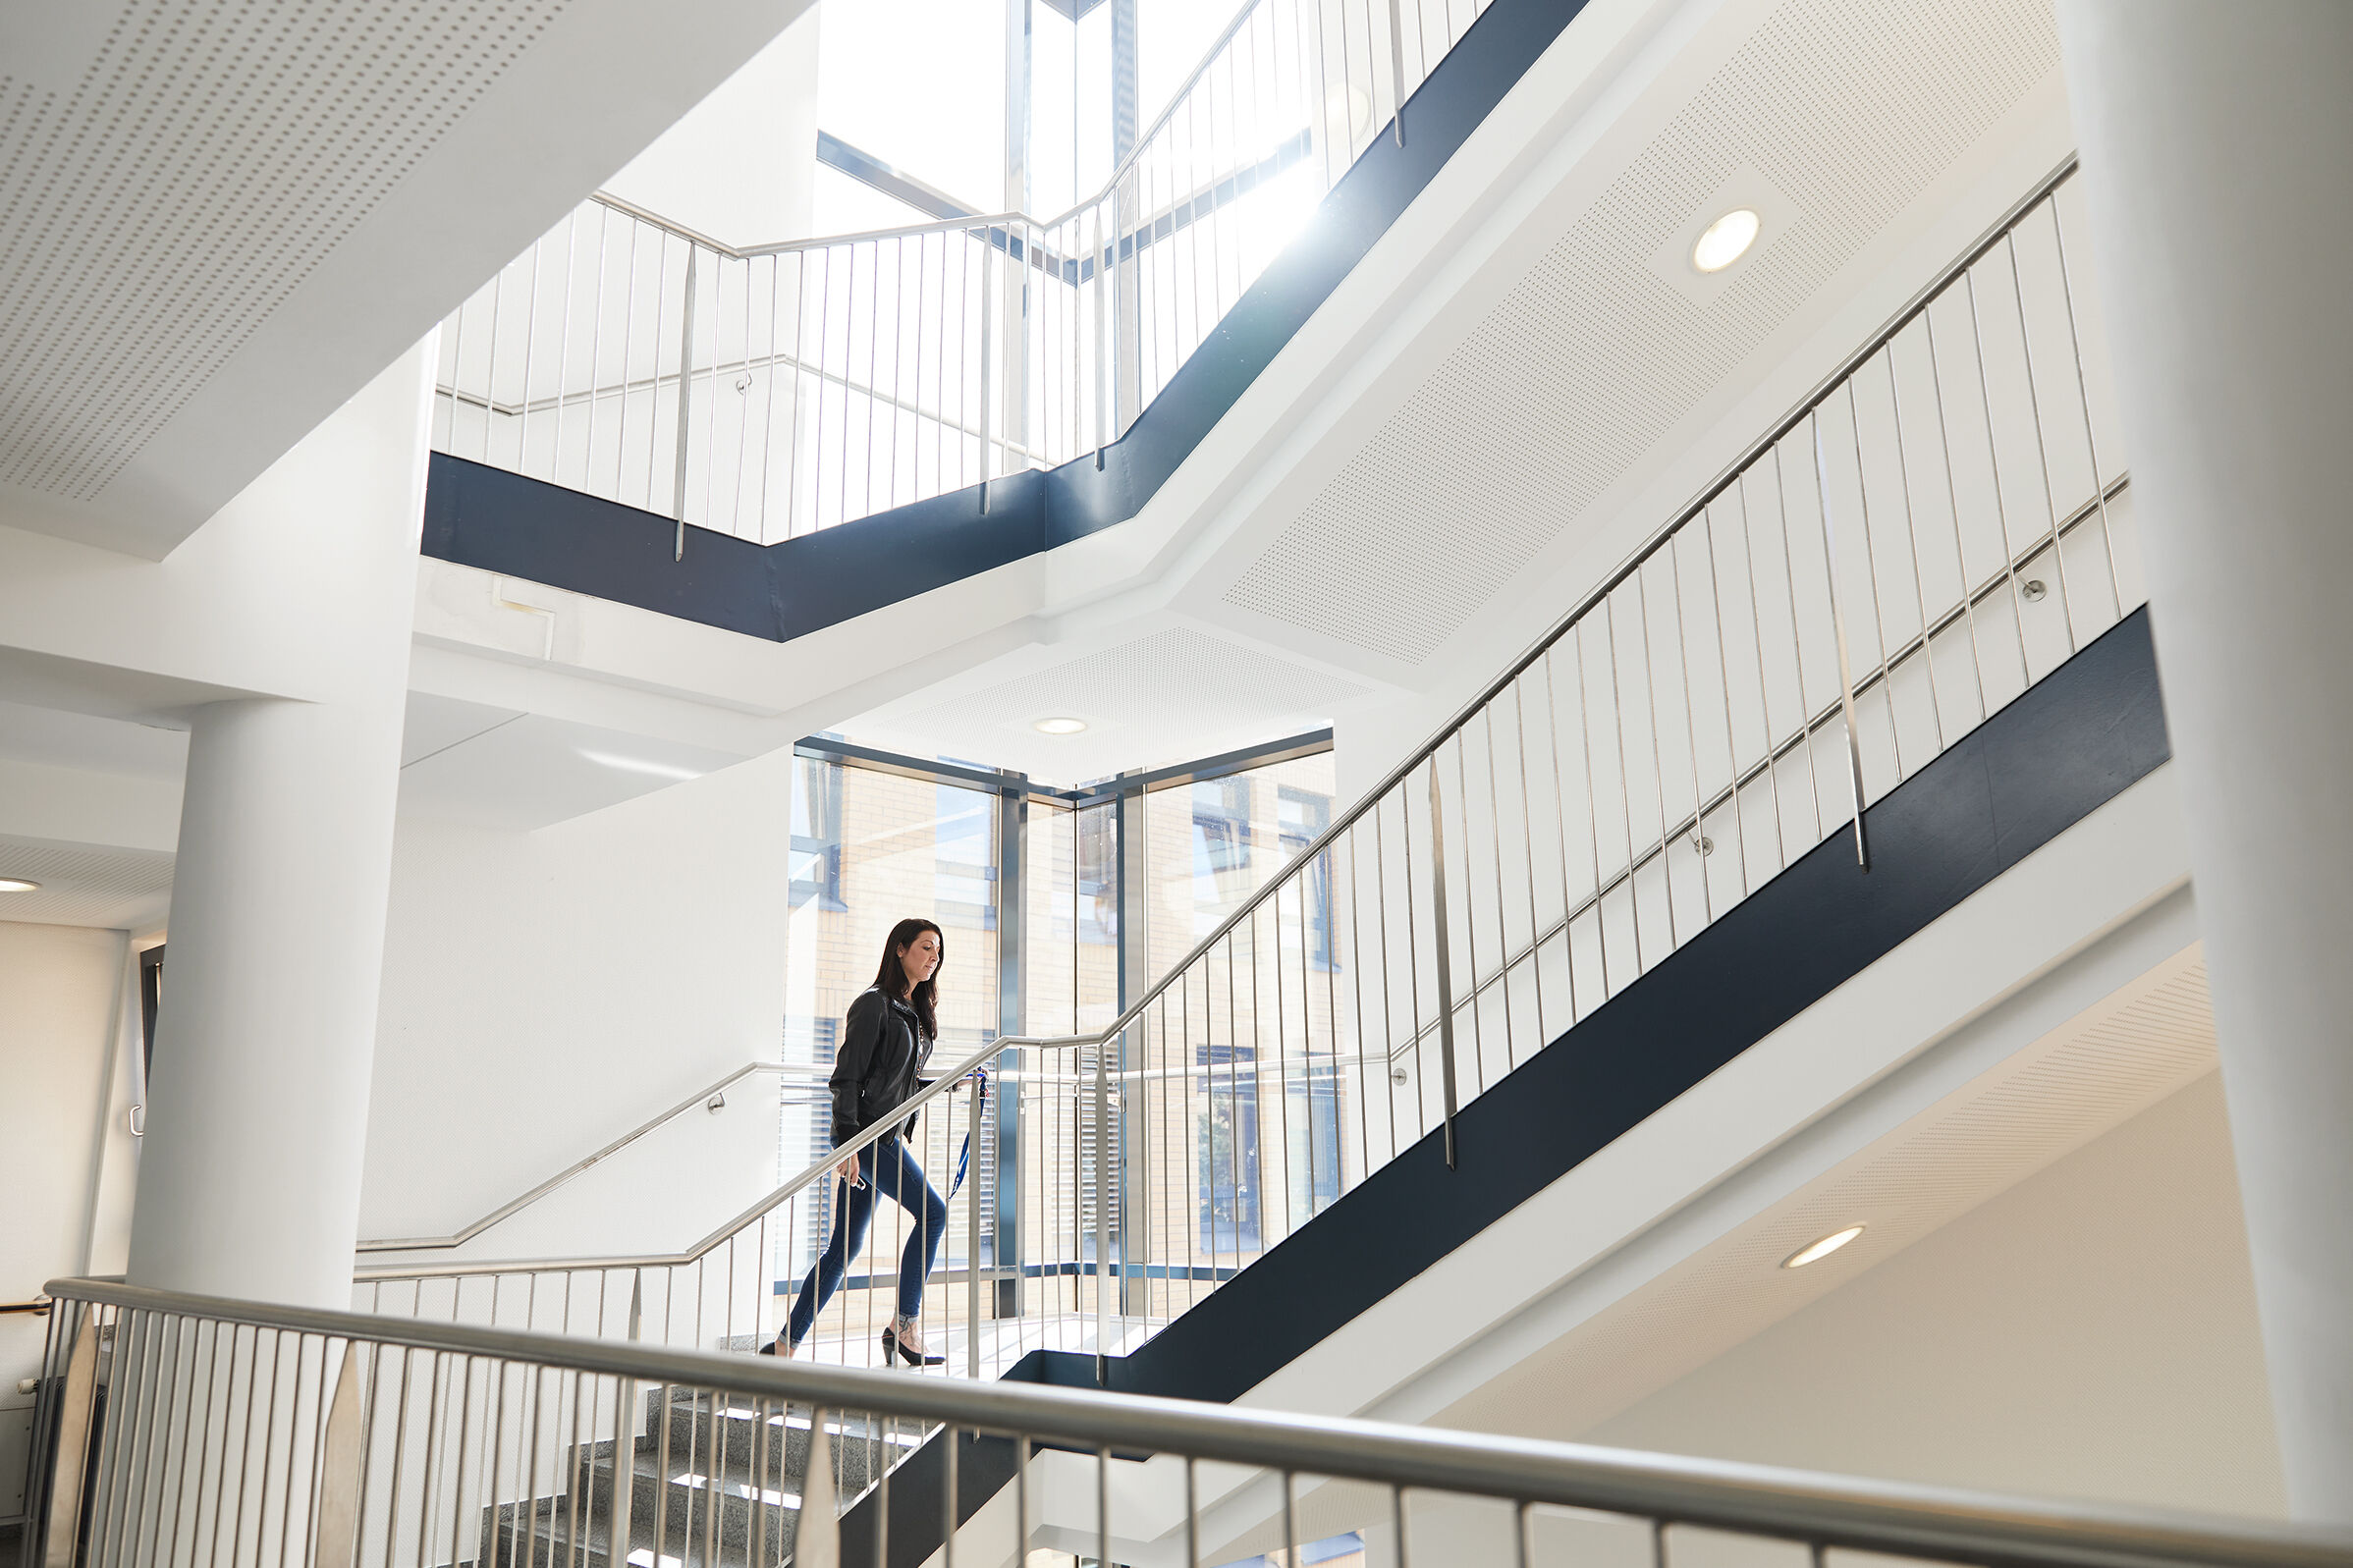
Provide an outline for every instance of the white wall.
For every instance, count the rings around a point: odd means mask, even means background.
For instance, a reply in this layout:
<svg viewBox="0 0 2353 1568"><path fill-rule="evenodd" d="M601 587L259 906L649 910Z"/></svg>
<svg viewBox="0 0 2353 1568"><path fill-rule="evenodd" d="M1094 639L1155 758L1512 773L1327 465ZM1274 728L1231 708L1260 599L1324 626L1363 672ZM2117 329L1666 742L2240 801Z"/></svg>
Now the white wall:
<svg viewBox="0 0 2353 1568"><path fill-rule="evenodd" d="M786 29L604 185L605 190L739 248L807 237L812 217L817 122L820 5L810 4Z"/></svg>
<svg viewBox="0 0 2353 1568"><path fill-rule="evenodd" d="M132 1141L124 1113L132 1097L130 1044L136 1040L135 998L126 988L130 944L122 931L0 921L0 1104L8 1113L0 1155L0 1301L26 1302L53 1276L120 1270L127 1240ZM12 1513L31 1397L17 1393L19 1380L37 1375L49 1320L26 1315L0 1316L0 1518Z"/></svg>
<svg viewBox="0 0 2353 1568"><path fill-rule="evenodd" d="M780 1054L787 902L791 752L773 754L528 835L463 827L405 812L398 831L362 1208L362 1236L401 1237L452 1232L734 1067ZM616 1158L635 1199L680 1217L672 1246L691 1240L711 1215L738 1207L774 1176L773 1114L754 1158L742 1139L717 1140L687 1160L674 1146ZM612 1245L614 1213L583 1203L575 1244ZM534 1226L533 1253L567 1239Z"/></svg>
<svg viewBox="0 0 2353 1568"><path fill-rule="evenodd" d="M2162 1507L2279 1516L2286 1508L2261 1353L2247 1252L2219 1080L2212 1074L1586 1434L1592 1442L1959 1487Z"/></svg>

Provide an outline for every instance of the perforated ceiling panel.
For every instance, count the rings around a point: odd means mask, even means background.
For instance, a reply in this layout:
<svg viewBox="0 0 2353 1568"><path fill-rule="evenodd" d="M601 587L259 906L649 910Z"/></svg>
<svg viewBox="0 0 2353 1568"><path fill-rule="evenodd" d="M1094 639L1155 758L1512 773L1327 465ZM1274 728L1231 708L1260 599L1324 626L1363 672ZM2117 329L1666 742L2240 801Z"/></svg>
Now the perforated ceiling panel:
<svg viewBox="0 0 2353 1568"><path fill-rule="evenodd" d="M36 892L0 893L0 921L89 926L129 929L159 919L167 902L175 861L174 856L158 852L66 844L0 835L0 877L22 878L41 884Z"/></svg>
<svg viewBox="0 0 2353 1568"><path fill-rule="evenodd" d="M947 700L892 721L892 729L920 736L941 753L995 759L1008 733L1026 734L1037 717L1067 714L1149 737L1154 754L1188 755L1192 736L1276 729L1304 716L1320 716L1365 690L1351 682L1178 626Z"/></svg>
<svg viewBox="0 0 2353 1568"><path fill-rule="evenodd" d="M1447 1418L1447 1424L1564 1436L1577 1434L1855 1277L1857 1273L2011 1187L2201 1076L2216 1065L2214 1028L2202 954L2192 948L2064 1026L1584 1323L1520 1368L1508 1387L1476 1394ZM1799 1271L1778 1267L1796 1248L1857 1220L1867 1224L1869 1240Z"/></svg>
<svg viewBox="0 0 2353 1568"><path fill-rule="evenodd" d="M78 80L31 81L0 73L0 482L88 502L565 10L570 0L351 0L334 6L280 0L137 0L123 8Z"/></svg>
<svg viewBox="0 0 2353 1568"><path fill-rule="evenodd" d="M1225 595L1228 602L1396 659L1419 664L1642 456L2058 62L2048 0L1792 0L1778 9ZM1741 165L1760 170L1796 210L1793 222L1744 261L1734 282L1703 308L1653 272L1647 261Z"/></svg>

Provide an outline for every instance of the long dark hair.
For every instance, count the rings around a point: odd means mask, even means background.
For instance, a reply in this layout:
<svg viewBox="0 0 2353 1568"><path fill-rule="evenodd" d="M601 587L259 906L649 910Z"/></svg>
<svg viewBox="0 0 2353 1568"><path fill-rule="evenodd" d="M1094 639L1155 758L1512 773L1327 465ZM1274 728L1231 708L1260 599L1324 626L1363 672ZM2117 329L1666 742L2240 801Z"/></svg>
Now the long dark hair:
<svg viewBox="0 0 2353 1568"><path fill-rule="evenodd" d="M937 975L945 960L945 938L939 927L930 920L908 917L898 922L888 935L874 984L889 999L898 1000L906 990L906 977L899 953L927 932L940 938L941 964L934 969L933 976L916 985L908 1000L916 1012L926 1036L936 1039L938 1031L936 1022Z"/></svg>

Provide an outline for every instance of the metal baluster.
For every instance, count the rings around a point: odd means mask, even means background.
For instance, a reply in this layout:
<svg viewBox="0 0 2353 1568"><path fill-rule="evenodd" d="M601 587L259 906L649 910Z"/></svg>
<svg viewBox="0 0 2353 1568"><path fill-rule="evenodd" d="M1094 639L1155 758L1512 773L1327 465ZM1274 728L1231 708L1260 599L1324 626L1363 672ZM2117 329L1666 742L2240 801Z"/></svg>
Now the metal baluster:
<svg viewBox="0 0 2353 1568"><path fill-rule="evenodd" d="M1892 647L1881 599L1862 433L1854 385L1860 367L1842 382L1849 409L1849 431L1853 442L1859 510L1857 530L1863 545L1866 578L1871 590L1875 636L1879 649L1878 682L1887 714L1895 779L1899 782L1906 774L1892 689ZM1822 471L1822 501L1826 522L1830 515L1829 488L1817 421L1818 464ZM1858 821L1863 799L1858 785ZM1833 552L1833 568L1834 581L1837 568Z"/></svg>
<svg viewBox="0 0 2353 1568"><path fill-rule="evenodd" d="M591 300L590 340L587 352L586 424L583 439L583 465L581 490L595 494L594 468L596 448L597 406L600 400L598 383L601 372L601 338L605 306L605 281L611 209L599 204L595 208L597 215L597 266ZM626 365L623 379L626 397ZM567 349L571 330L567 327Z"/></svg>
<svg viewBox="0 0 2353 1568"><path fill-rule="evenodd" d="M1406 98L1402 51L1401 23L1398 0L1388 0L1389 28L1390 32L1393 98L1395 109L1394 126L1395 144L1401 148L1405 145L1405 132L1402 113Z"/></svg>
<svg viewBox="0 0 2353 1568"><path fill-rule="evenodd" d="M1900 495L1915 586L1916 609L1919 618L1920 655L1927 673L1931 711L1936 736L1936 754L1942 754L1946 744L1930 637L1932 622L1928 612L1920 562L1920 544L1910 491L1897 368L1894 350L1897 339L1891 336L1882 352L1887 369ZM1886 681L1891 731L1894 728L1895 696L1892 668ZM1857 423L1858 466L1860 471L1860 427ZM1853 396L1850 377L1850 408ZM1884 658L1890 651L1883 648ZM1965 579L1962 592L1966 600Z"/></svg>
<svg viewBox="0 0 2353 1568"><path fill-rule="evenodd" d="M1509 976L1515 965L1510 952L1501 827L1500 789L1495 745L1496 707L1492 701L1483 712L1491 816L1491 841L1497 895L1496 917L1498 964L1494 980L1502 1001L1505 1029L1505 1073L1517 1065L1516 1039L1510 1002ZM1531 916L1529 957L1534 958L1535 923ZM1482 1054L1481 1091L1494 1081L1487 1077ZM1467 839L1469 795L1464 795ZM1510 684L1515 704L1517 700L1517 677ZM1473 978L1475 982L1476 968L1474 948ZM1466 872L1469 863L1466 844ZM1523 793L1523 830L1525 822Z"/></svg>
<svg viewBox="0 0 2353 1568"><path fill-rule="evenodd" d="M1745 811L1740 798L1742 769L1732 714L1733 699L1724 618L1720 568L1717 560L1713 524L1713 504L1702 515L1702 528L1706 542L1711 601L1715 624L1715 640L1719 658L1720 688L1723 695L1730 806L1736 833L1735 842L1740 856L1740 882L1742 898L1752 891L1745 833ZM1767 771L1772 772L1771 730L1765 726ZM1705 842L1704 822L1700 831Z"/></svg>
<svg viewBox="0 0 2353 1568"><path fill-rule="evenodd" d="M991 434L993 409L998 394L995 379L993 326L996 313L991 285L991 275L994 268L994 243L984 235L981 262L980 318L981 347L980 359L980 483L979 512L985 516L989 512L989 486L994 467Z"/></svg>
<svg viewBox="0 0 2353 1568"><path fill-rule="evenodd" d="M1614 755L1619 769L1619 794L1627 856L1625 876L1634 952L1634 973L1637 977L1646 972L1641 926L1637 847L1631 821L1631 782L1624 737L1624 697L1618 670L1618 648L1614 630L1615 590L1603 598L1604 622L1603 633L1610 657L1609 687L1615 736ZM1638 576L1632 580L1638 594L1640 586ZM1669 926L1671 933L1671 907Z"/></svg>
<svg viewBox="0 0 2353 1568"><path fill-rule="evenodd" d="M497 413L497 374L500 345L499 327L505 278L508 268L503 267L494 275L491 285L492 297L489 347L486 357L482 453L482 462L491 464L491 429Z"/></svg>
<svg viewBox="0 0 2353 1568"><path fill-rule="evenodd" d="M2107 486L2098 455L2092 410L2063 235L2064 224L2055 187L2048 199L2072 356L2084 419L2087 453L2092 470L2094 502L2101 523L2113 593L2119 620L2125 613L2123 594L2116 563L2113 534L2107 512Z"/></svg>
<svg viewBox="0 0 2353 1568"><path fill-rule="evenodd" d="M1678 946L1683 939L1676 917L1672 871L1668 855L1671 830L1665 795L1664 752L1656 690L1657 650L1652 637L1648 608L1648 562L1627 579L1637 610L1636 626L1641 648L1647 724L1653 754L1654 792L1661 832L1657 851L1666 906L1667 942L1661 960ZM1641 862L1650 857L1634 850L1629 834L1629 881L1639 876ZM1664 547L1671 551L1670 541Z"/></svg>
<svg viewBox="0 0 2353 1568"><path fill-rule="evenodd" d="M657 276L654 297L653 338L647 419L646 480L644 510L653 512L654 461L658 441L660 388L662 379L662 329L666 303L668 258L670 251L669 238L656 230Z"/></svg>
<svg viewBox="0 0 2353 1568"><path fill-rule="evenodd" d="M1792 548L1790 544L1785 485L1780 462L1781 442L1776 441L1773 450L1778 525L1782 548L1785 586L1789 596L1790 626L1799 710L1799 737L1805 749L1814 814L1816 842L1820 840L1824 831L1818 773L1815 764L1813 740L1813 712L1804 677L1803 635L1800 624Z"/></svg>
<svg viewBox="0 0 2353 1568"><path fill-rule="evenodd" d="M684 277L676 421L672 516L677 520L674 561L682 561L684 541L690 445L691 394L699 246L688 243Z"/></svg>
<svg viewBox="0 0 2353 1568"><path fill-rule="evenodd" d="M572 334L572 296L577 238L579 208L575 207L568 216L566 224L564 288L558 317L559 323L558 365L555 398L550 472L554 481L561 484L563 476L563 416L568 381L570 341Z"/></svg>
<svg viewBox="0 0 2353 1568"><path fill-rule="evenodd" d="M1442 1075L1445 1158L1450 1170L1457 1167L1457 1154L1454 1122L1457 1106L1454 1026L1450 956L1443 828L1443 809L1437 760L1434 754L1430 760L1429 801L1432 847L1432 890L1435 914L1434 943Z"/></svg>
<svg viewBox="0 0 2353 1568"><path fill-rule="evenodd" d="M2034 682L2033 661L2024 635L2025 602L2015 567L2020 551L2009 528L1996 430L1991 407L1990 373L1987 364L1982 318L1975 298L1974 266L1963 271L1962 280L1970 310L1973 345L1981 396L1981 407L1985 424L1990 475L2001 538L2003 572L2010 585L2012 622L2019 645L2021 690Z"/></svg>
<svg viewBox="0 0 2353 1568"><path fill-rule="evenodd" d="M538 287L540 275L542 241L534 242L527 254L530 271L530 283L525 295L525 314L522 377L517 406L518 459L514 472L528 474L531 468L528 441L528 418L532 397L531 375L536 327Z"/></svg>
<svg viewBox="0 0 2353 1568"><path fill-rule="evenodd" d="M636 261L638 241L645 226L632 218L629 228L629 244L623 296L624 315L620 377L620 407L615 438L616 450L613 500L621 501L626 481L626 460L629 448L629 422L633 346L634 308L637 288Z"/></svg>
<svg viewBox="0 0 2353 1568"><path fill-rule="evenodd" d="M1948 512L1953 531L1953 547L1962 606L1969 627L1971 659L1981 721L1991 713L1984 681L1984 653L1977 626L1976 606L1978 597L1969 568L1953 471L1949 430L1943 406L1932 302L1922 307L1921 316L1926 340L1935 422L1939 433L1942 463L1946 481Z"/></svg>
<svg viewBox="0 0 2353 1568"><path fill-rule="evenodd" d="M1837 554L1829 491L1827 466L1818 412L1810 415L1816 463L1820 512L1826 549L1826 566L1839 674L1841 706L1846 732L1857 858L1860 869L1869 872L1869 857L1864 823L1865 803L1849 649L1838 587Z"/></svg>
<svg viewBox="0 0 2353 1568"><path fill-rule="evenodd" d="M1685 706L1687 758L1692 783L1693 816L1692 846L1699 864L1698 871L1702 902L1701 919L1703 926L1714 919L1713 895L1704 862L1710 852L1705 821L1707 797L1697 747L1690 676L1691 650L1685 606L1680 585L1679 558L1680 530L1665 546L1669 571L1669 590L1675 613L1674 642ZM1669 850L1663 845L1662 856L1671 874L1671 861L1667 859ZM1704 509L1698 515L1702 530L1708 525ZM1736 796L1737 773L1735 767L1731 775Z"/></svg>
<svg viewBox="0 0 2353 1568"><path fill-rule="evenodd" d="M1519 676L1511 683L1520 787L1521 824L1527 850L1525 876L1529 915L1529 953L1535 998L1538 1051L1547 1044L1541 951L1544 941L1536 895L1533 851L1534 809L1533 795L1527 764L1526 714ZM1565 949L1566 921L1564 904L1562 930Z"/></svg>
<svg viewBox="0 0 2353 1568"><path fill-rule="evenodd" d="M2070 653L2081 646L2072 612L2071 594L2059 532L2059 510L2052 484L2044 428L2039 406L2039 396L2027 313L2026 298L2016 257L2015 227L2001 239L2009 262L2025 369L2029 410L2051 524L2047 537L2058 581L2060 603ZM2097 496L2102 487L2096 468L2093 487Z"/></svg>

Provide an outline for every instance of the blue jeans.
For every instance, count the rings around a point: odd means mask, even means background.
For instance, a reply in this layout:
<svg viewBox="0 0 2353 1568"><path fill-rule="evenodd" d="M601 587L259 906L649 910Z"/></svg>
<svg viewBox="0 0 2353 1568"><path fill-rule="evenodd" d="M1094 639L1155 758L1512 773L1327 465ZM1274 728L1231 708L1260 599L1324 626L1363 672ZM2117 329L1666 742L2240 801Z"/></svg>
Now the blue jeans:
<svg viewBox="0 0 2353 1568"><path fill-rule="evenodd" d="M898 1314L910 1319L919 1313L925 1281L936 1261L948 1221L947 1204L923 1174L918 1162L896 1132L859 1152L858 1159L863 1184L853 1186L837 1178L839 1191L832 1234L826 1249L801 1284L789 1319L788 1343L796 1345L806 1337L818 1314L842 1284L849 1261L857 1255L866 1237L878 1195L894 1198L916 1219L903 1254L899 1273Z"/></svg>

